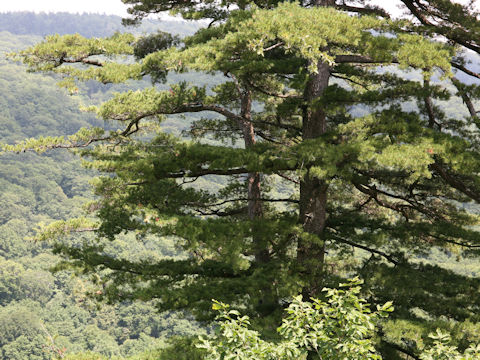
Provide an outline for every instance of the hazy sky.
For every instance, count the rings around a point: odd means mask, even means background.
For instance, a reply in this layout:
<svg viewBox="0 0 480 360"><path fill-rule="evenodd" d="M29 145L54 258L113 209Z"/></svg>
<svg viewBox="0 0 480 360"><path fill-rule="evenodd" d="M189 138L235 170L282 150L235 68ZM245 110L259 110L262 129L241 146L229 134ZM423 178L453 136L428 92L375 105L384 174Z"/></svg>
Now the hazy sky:
<svg viewBox="0 0 480 360"><path fill-rule="evenodd" d="M86 12L99 13L114 14L122 16L126 16L126 6L119 0L34 0L0 0L0 12L13 11L24 11L49 12L64 11L78 13ZM401 2L398 0L371 0L372 3L376 3L387 8L391 13L396 14L400 13L397 5ZM465 2L468 0L455 0L458 2Z"/></svg>

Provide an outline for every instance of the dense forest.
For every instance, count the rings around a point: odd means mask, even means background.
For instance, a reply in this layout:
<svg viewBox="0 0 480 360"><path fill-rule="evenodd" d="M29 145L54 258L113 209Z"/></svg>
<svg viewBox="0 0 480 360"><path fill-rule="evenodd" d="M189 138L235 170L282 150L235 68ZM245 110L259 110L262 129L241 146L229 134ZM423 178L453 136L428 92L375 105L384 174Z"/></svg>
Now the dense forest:
<svg viewBox="0 0 480 360"><path fill-rule="evenodd" d="M480 16L472 3L465 5L443 0L401 0L405 13L397 20L385 10L366 1L316 0L312 2L241 1L211 2L121 0L129 6L129 19L96 15L0 13L0 43L7 58L1 62L2 100L1 156L0 263L0 353L6 359L228 359L479 359L480 247L480 124L478 114ZM154 21L148 16L169 11L186 20Z"/></svg>
<svg viewBox="0 0 480 360"><path fill-rule="evenodd" d="M69 353L92 351L109 356L130 356L165 346L166 339L176 335L199 334L198 326L183 314L171 313L159 314L153 303L127 303L98 306L88 295L93 289L89 279L74 276L72 271L49 272L59 260L49 244L29 240L38 224L78 216L81 212L79 205L92 197L89 184L93 172L82 168L79 160L66 151L53 151L40 156L32 153L8 154L0 157L0 189L1 193L0 210L0 359L50 359L55 355L52 345L52 338L56 349L64 349ZM93 115L79 111L82 103L107 97L110 91L119 91L120 87L89 85L85 89L84 98L70 96L56 85L57 79L36 74L27 73L25 67L7 60L4 54L23 49L41 41L44 34L77 32L87 36L108 36L120 27L120 18L96 15L9 13L0 15L0 49L3 58L0 64L1 99L0 136L2 142L13 143L27 138L59 134L74 134L80 127L104 124ZM115 243L116 249L128 254L132 259L145 257L153 251L160 256L178 256L180 252L170 243L164 243L161 248L153 247L151 243L136 244L126 237ZM175 28L180 32L191 32L189 25L175 22L159 25L170 29ZM139 82L138 87L146 86Z"/></svg>

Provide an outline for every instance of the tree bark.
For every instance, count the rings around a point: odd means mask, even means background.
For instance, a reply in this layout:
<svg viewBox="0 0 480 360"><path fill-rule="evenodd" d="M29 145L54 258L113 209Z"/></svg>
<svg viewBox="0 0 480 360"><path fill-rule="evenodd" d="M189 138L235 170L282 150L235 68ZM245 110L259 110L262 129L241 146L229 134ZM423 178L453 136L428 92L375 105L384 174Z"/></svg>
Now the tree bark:
<svg viewBox="0 0 480 360"><path fill-rule="evenodd" d="M325 241L322 239L327 217L327 196L328 184L323 180L313 177L309 168L300 184L300 199L299 218L304 231L310 236L301 236L298 241L297 250L297 262L300 268L304 283L302 293L304 300L308 300L322 289L323 266L325 259ZM325 111L316 102L320 99L328 85L331 70L327 64L319 62L317 66L317 73L310 75L304 93L304 99L306 103L303 116L302 134L303 140L314 139L325 133L327 128ZM335 6L335 0L314 0L312 5L328 7Z"/></svg>
<svg viewBox="0 0 480 360"><path fill-rule="evenodd" d="M432 129L436 123L435 119L435 115L434 108L431 96L427 94L424 98L424 103L427 115L429 120L428 125ZM426 79L424 81L424 87L427 91L430 87L430 81Z"/></svg>
<svg viewBox="0 0 480 360"><path fill-rule="evenodd" d="M311 176L309 168L300 185L300 220L305 232L313 236L300 237L297 252L297 260L305 279L305 285L302 290L303 298L308 299L319 292L322 288L322 275L325 256L325 243L322 237L325 227L327 215L327 196L328 184L323 180ZM307 105L304 112L302 134L304 140L313 139L318 137L325 133L327 128L325 111L316 102L323 94L328 85L330 74L330 67L324 63L319 63L317 67L318 73L310 76L304 94Z"/></svg>
<svg viewBox="0 0 480 360"><path fill-rule="evenodd" d="M249 220L252 222L252 233L255 263L260 266L267 264L270 260L270 253L268 247L268 242L259 221L263 216L263 204L261 198L261 174L257 172L248 173L247 179L248 189L248 203L247 212ZM243 119L240 124L243 133L245 148L249 148L255 145L256 141L253 125L251 121L252 95L247 86L241 93L241 116ZM277 301L271 284L267 284L261 291L257 305L257 311L261 314L267 315L276 308Z"/></svg>
<svg viewBox="0 0 480 360"><path fill-rule="evenodd" d="M477 116L477 112L474 105L472 101L468 95L462 87L462 83L455 77L452 77L452 82L457 89L459 94L462 98L463 101L467 107L469 113L472 118L476 118Z"/></svg>
<svg viewBox="0 0 480 360"><path fill-rule="evenodd" d="M259 172L248 173L247 181L248 185L248 217L251 221L255 221L263 216L263 208L261 198L261 177ZM251 121L251 116L252 98L250 89L245 89L242 94L241 103L241 115L243 119L240 125L243 133L245 148L249 148L255 145L256 142L253 125ZM254 228L253 234L255 250L255 260L258 262L266 262L269 258L268 250L261 236L259 236L256 232Z"/></svg>

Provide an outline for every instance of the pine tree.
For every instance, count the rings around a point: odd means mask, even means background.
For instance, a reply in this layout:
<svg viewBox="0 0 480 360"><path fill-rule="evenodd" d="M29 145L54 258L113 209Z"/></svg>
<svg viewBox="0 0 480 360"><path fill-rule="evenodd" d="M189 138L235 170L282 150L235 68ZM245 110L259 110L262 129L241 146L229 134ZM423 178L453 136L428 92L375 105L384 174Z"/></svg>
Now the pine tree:
<svg viewBox="0 0 480 360"><path fill-rule="evenodd" d="M461 322L476 320L479 280L419 261L434 250L456 253L459 258L479 254L478 216L463 204L480 201L478 138L480 126L474 104L480 93L477 86L460 82L459 73L480 77L469 68L464 48L477 51L478 22L473 9L446 1L402 1L417 20L392 20L384 9L329 0L299 3L233 1L220 6L215 2L123 0L131 5L132 23L151 13L171 10L188 19L210 18L211 24L180 43L163 33L141 40L118 34L106 39L86 39L77 35L49 37L42 43L18 55L34 71L56 72L65 76L64 84L74 90L76 81L94 79L104 83L118 82L150 76L155 85L148 89L117 94L110 100L92 110L101 118L118 122L121 130L85 129L70 137L30 140L4 149L16 151L31 149L41 151L57 147L78 148L89 166L106 173L93 184L99 199L88 206L96 220L79 219L55 223L43 230L39 238L57 237L76 230L94 229L99 243L81 248L58 242L56 248L70 263L87 271L113 270L104 276L106 299L159 299L161 309L189 309L200 318L210 317L210 298L243 306L264 329L281 314L282 304L300 292L306 300L354 273L364 277L370 303L395 302L397 319L385 326L382 352L411 352L410 343L401 339L429 333L429 321L444 318ZM103 251L103 239L111 239L124 232L135 232L140 239L144 236L171 237L190 255L185 260L133 263ZM225 75L222 81L208 87L178 82L163 90L159 83L168 81L167 73L192 71ZM176 114L186 114L186 136L175 136L161 129L162 120ZM444 110L445 101L466 106L452 115ZM215 188L203 189L206 179L221 184ZM205 114L205 118L188 122L189 114ZM121 56L138 56L135 63L124 62Z"/></svg>

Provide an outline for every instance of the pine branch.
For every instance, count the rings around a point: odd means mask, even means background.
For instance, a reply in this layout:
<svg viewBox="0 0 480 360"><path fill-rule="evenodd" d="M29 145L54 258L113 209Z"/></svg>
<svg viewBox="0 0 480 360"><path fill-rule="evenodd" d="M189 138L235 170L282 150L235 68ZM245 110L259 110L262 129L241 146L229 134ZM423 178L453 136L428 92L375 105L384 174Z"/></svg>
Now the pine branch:
<svg viewBox="0 0 480 360"><path fill-rule="evenodd" d="M300 181L287 176L286 175L281 173L282 172L275 172L275 174L286 180L290 182L292 182L298 185L300 184Z"/></svg>
<svg viewBox="0 0 480 360"><path fill-rule="evenodd" d="M248 79L246 80L249 86L258 91L266 95L281 98L288 98L301 99L302 97L298 95L284 94L274 93L261 88L261 87L255 85L250 81Z"/></svg>
<svg viewBox="0 0 480 360"><path fill-rule="evenodd" d="M221 169L209 169L187 170L183 170L179 172L167 173L160 175L157 174L155 175L157 179L173 178L179 178L186 177L184 178L199 177L209 175L216 175L225 176L245 174L249 173L256 170L241 167L243 168ZM298 165L291 167L287 167L279 170L288 171L293 171L298 169ZM265 174L269 174L269 169L266 169L262 172ZM278 169L275 170L278 171Z"/></svg>
<svg viewBox="0 0 480 360"><path fill-rule="evenodd" d="M252 124L260 125L264 125L293 131L299 136L301 133L302 129L293 125L289 125L283 124L278 121L274 123L275 122L271 122L259 120L251 120Z"/></svg>
<svg viewBox="0 0 480 360"><path fill-rule="evenodd" d="M471 189L465 185L462 181L457 178L446 169L442 165L437 159L433 164L430 165L430 168L436 172L440 176L450 185L457 190L466 195L473 200L480 204L480 192L474 190L476 189Z"/></svg>
<svg viewBox="0 0 480 360"><path fill-rule="evenodd" d="M411 350L407 349L404 348L399 345L394 343L388 342L386 340L382 339L381 342L385 344L387 346L406 355L413 360L420 360L420 358L414 354Z"/></svg>
<svg viewBox="0 0 480 360"><path fill-rule="evenodd" d="M334 60L334 62L338 64L345 63L359 63L370 64L391 63L398 63L398 60L394 58L387 61L388 60L380 60L374 59L370 57L362 55L337 55Z"/></svg>
<svg viewBox="0 0 480 360"><path fill-rule="evenodd" d="M453 85L457 88L457 90L466 106L469 112L471 117L473 118L477 117L477 112L472 101L466 92L462 89L463 85L456 77L453 77L452 80Z"/></svg>
<svg viewBox="0 0 480 360"><path fill-rule="evenodd" d="M348 240L340 237L336 235L331 236L335 239L335 240L352 246L369 252L380 256L384 258L395 265L399 265L399 263L395 258L394 260L393 256L379 250L370 248L364 245L358 244Z"/></svg>
<svg viewBox="0 0 480 360"><path fill-rule="evenodd" d="M254 130L255 134L259 136L261 138L269 142L279 145L284 145L284 143L276 140L273 137L269 136L264 132L260 130Z"/></svg>
<svg viewBox="0 0 480 360"><path fill-rule="evenodd" d="M480 79L480 73L475 72L470 70L461 64L460 64L456 62L452 61L451 64L453 67L473 77Z"/></svg>
<svg viewBox="0 0 480 360"><path fill-rule="evenodd" d="M299 203L299 201L294 199L288 198L279 199L265 198L237 198L235 199L228 199L217 203L211 204L206 205L206 207L219 206L229 203L233 202L242 201L249 201L256 200L266 202L284 202L295 203ZM191 204L186 204L191 205L199 206L199 204L195 204L189 203Z"/></svg>
<svg viewBox="0 0 480 360"><path fill-rule="evenodd" d="M278 47L285 45L285 43L283 42L279 42L269 47L263 49L263 52L267 52L272 50Z"/></svg>
<svg viewBox="0 0 480 360"><path fill-rule="evenodd" d="M428 93L428 95L424 97L424 103L427 114L429 121L428 127L433 128L435 124L436 125L440 128L441 128L440 124L436 121L436 118L433 104L431 96ZM424 81L424 88L429 89L430 85L430 81L426 79Z"/></svg>
<svg viewBox="0 0 480 360"><path fill-rule="evenodd" d="M64 58L62 57L59 61L58 67L64 63L80 63L99 67L103 67L104 65L102 62L90 59L89 58L90 55L86 56L77 58ZM91 54L94 55L96 54Z"/></svg>
<svg viewBox="0 0 480 360"><path fill-rule="evenodd" d="M336 6L337 9L349 12L351 12L368 15L374 15L389 19L391 18L390 14L385 10L379 7L374 6L358 7L353 6L345 4L345 1L341 4Z"/></svg>
<svg viewBox="0 0 480 360"><path fill-rule="evenodd" d="M448 17L441 20L446 20L447 22L446 26L437 25L430 21L427 16L435 16L431 12L429 13L427 9L419 10L422 6L418 0L401 0L414 16L424 25L431 29L436 33L444 36L448 39L452 40L457 43L475 52L480 54L480 47L472 43L472 41L465 40L461 35L467 34L467 30L462 28L460 24L452 24ZM456 29L452 29L452 25L457 25Z"/></svg>
<svg viewBox="0 0 480 360"><path fill-rule="evenodd" d="M436 239L439 241L455 245L465 248L472 249L476 249L480 248L480 245L471 244L460 242L450 239L445 238L434 234L428 233L427 235Z"/></svg>
<svg viewBox="0 0 480 360"><path fill-rule="evenodd" d="M201 215L204 216L212 216L225 217L237 215L244 213L246 214L248 207L246 206L244 207L228 211L213 210L207 211L209 212L198 209L193 210L197 212Z"/></svg>
<svg viewBox="0 0 480 360"><path fill-rule="evenodd" d="M396 204L392 203L379 199L378 195L379 193L376 188L369 187L363 184L354 183L355 188L361 192L371 197L376 203L382 207L387 208L393 210L402 214L404 218L408 221L409 220L409 216L406 211L407 208L410 208L410 206L403 204Z"/></svg>
<svg viewBox="0 0 480 360"><path fill-rule="evenodd" d="M354 183L354 186L361 192L372 197L375 202L379 205L383 207L388 208L395 211L401 213L408 222L409 216L405 209L414 210L425 215L430 218L438 220L445 221L444 217L440 215L434 211L429 210L417 202L407 197L402 196L389 193L387 191L379 189L374 186L365 185L365 184ZM392 198L406 202L408 204L399 204L390 202L383 200L378 197L379 194Z"/></svg>
<svg viewBox="0 0 480 360"><path fill-rule="evenodd" d="M243 117L232 112L227 109L217 105L208 105L201 103L195 103L193 104L186 104L182 105L168 114L175 114L189 112L193 112L210 111L215 112L224 116L232 120L243 122L248 120Z"/></svg>
<svg viewBox="0 0 480 360"><path fill-rule="evenodd" d="M332 72L331 76L335 78L350 82L355 85L357 85L365 89L365 90L369 90L367 85L363 84L348 77L345 77Z"/></svg>

